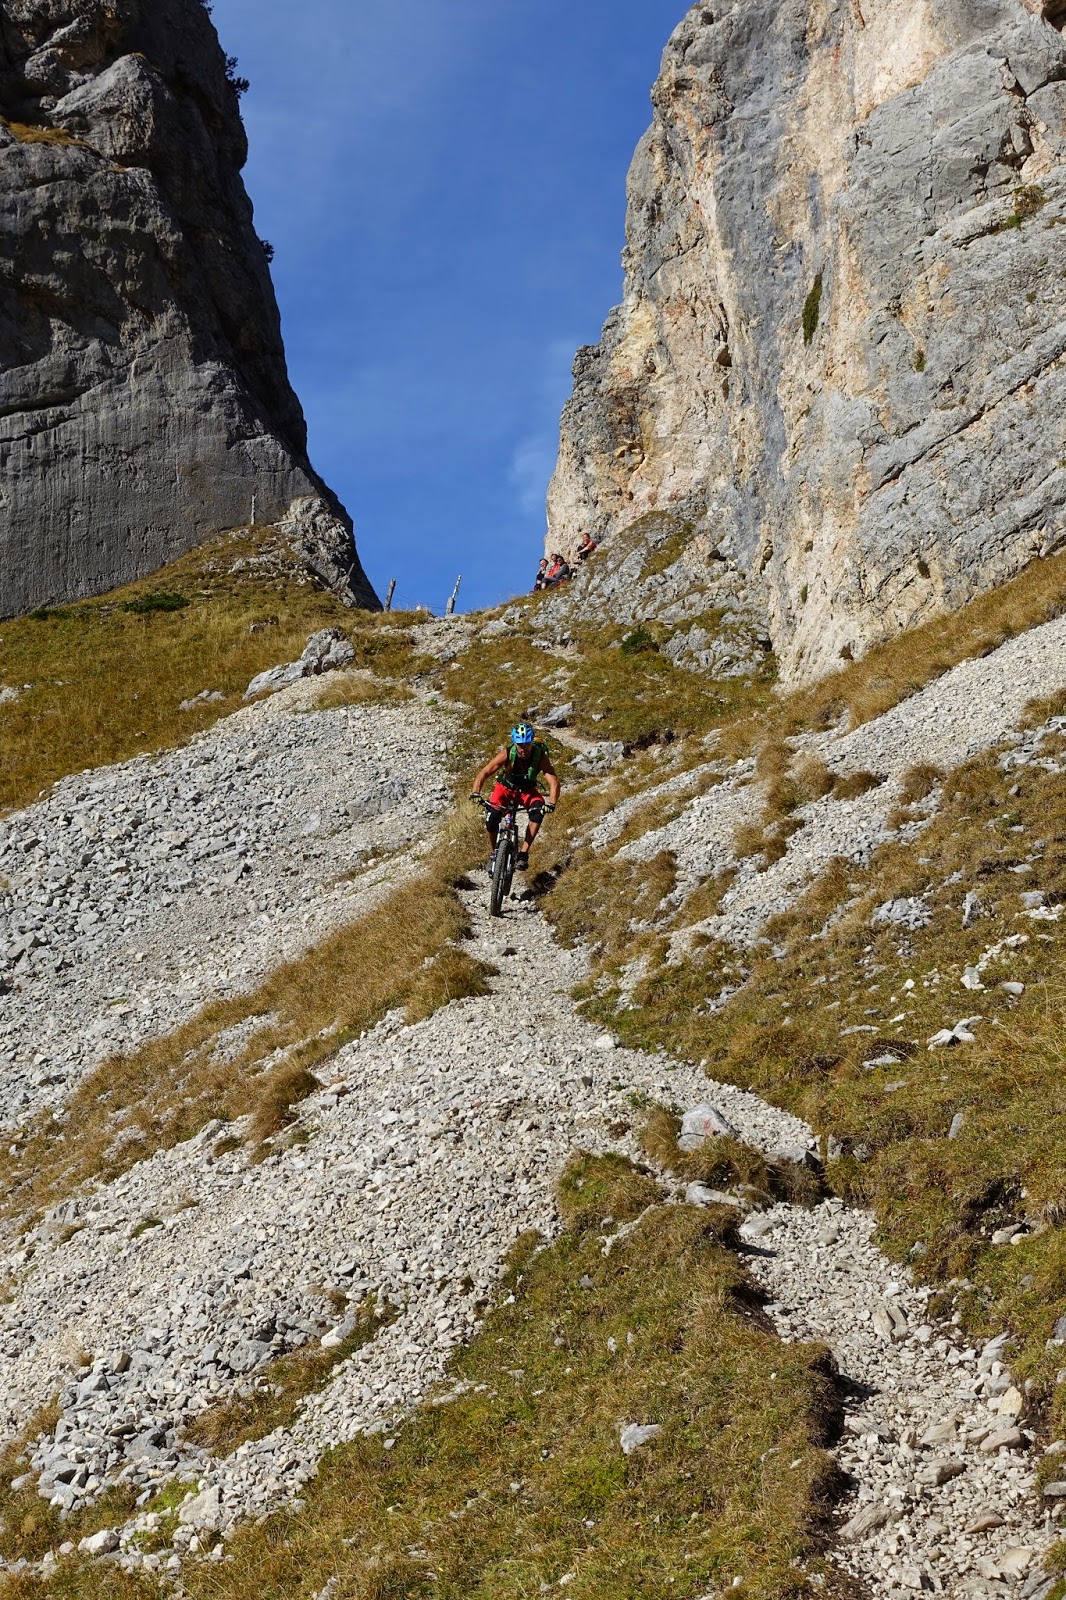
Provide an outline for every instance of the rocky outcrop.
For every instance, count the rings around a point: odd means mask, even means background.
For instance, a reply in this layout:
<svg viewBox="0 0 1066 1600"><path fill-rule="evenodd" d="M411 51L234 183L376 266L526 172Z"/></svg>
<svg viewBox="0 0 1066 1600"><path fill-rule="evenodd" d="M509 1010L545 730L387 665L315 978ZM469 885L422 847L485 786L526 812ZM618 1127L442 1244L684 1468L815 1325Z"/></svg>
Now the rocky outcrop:
<svg viewBox="0 0 1066 1600"><path fill-rule="evenodd" d="M585 530L610 537L653 508L697 507L696 533L761 591L785 677L808 677L1007 578L1066 541L1066 320L1062 290L1066 261L1066 50L1060 31L1066 8L1004 0L740 0L739 5L697 4L672 35L653 95L655 118L630 171L624 303L609 315L600 345L579 351L549 502L549 547L572 549Z"/></svg>
<svg viewBox="0 0 1066 1600"><path fill-rule="evenodd" d="M236 86L202 0L0 0L0 615L91 593L151 571L221 529L247 524L253 512L264 525L288 520L294 547L308 547L330 586L354 604L377 605L353 548L350 520L308 464L303 414L289 383L267 258L240 175L247 151Z"/></svg>

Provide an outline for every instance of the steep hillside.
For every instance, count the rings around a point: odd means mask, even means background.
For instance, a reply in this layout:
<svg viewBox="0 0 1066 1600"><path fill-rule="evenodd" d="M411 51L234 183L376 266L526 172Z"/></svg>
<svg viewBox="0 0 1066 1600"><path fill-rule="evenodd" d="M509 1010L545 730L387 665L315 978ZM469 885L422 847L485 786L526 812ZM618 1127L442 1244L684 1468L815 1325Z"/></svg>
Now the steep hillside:
<svg viewBox="0 0 1066 1600"><path fill-rule="evenodd" d="M652 508L690 526L706 574L734 566L764 611L785 680L806 679L1009 578L1066 540L1066 340L1061 287L1066 264L1066 57L1060 7L1005 0L923 0L919 3L747 1L694 6L670 40L653 94L655 117L630 171L624 301L608 318L600 345L579 351L549 503L549 548L573 549L584 532L609 539Z"/></svg>
<svg viewBox="0 0 1066 1600"><path fill-rule="evenodd" d="M353 549L350 521L308 463L303 413L289 384L267 258L240 175L247 151L234 79L202 0L90 0L76 7L1 0L0 25L0 616L80 597L144 575L224 529L287 518L319 576L355 604L377 604Z"/></svg>
<svg viewBox="0 0 1066 1600"><path fill-rule="evenodd" d="M470 618L366 617L348 631L356 666L237 710L234 696L150 724L181 747L71 775L1 824L0 1260L7 1278L0 1314L0 1589L9 1600L160 1598L175 1581L196 1600L365 1600L435 1594L508 1600L565 1586L575 1596L871 1600L929 1590L968 1600L1061 1600L1064 1443L1062 1120L1066 556L1035 562L1015 581L802 691L776 692L758 618L736 588L703 618L707 663L668 650L690 574L691 543L646 527L659 544L641 621L598 556L571 587ZM488 916L479 816L447 806L519 710L543 725L565 787L529 874L499 920ZM127 624L115 597L79 614L9 624L4 635L52 627L50 669L86 648L81 628L118 650ZM255 632L291 655L301 599L243 557L202 604L293 607L289 633ZM190 683L206 623L147 615ZM81 737L76 701L48 702L56 739ZM181 718L225 714L185 742ZM128 692L114 674L95 691L105 706Z"/></svg>
<svg viewBox="0 0 1066 1600"><path fill-rule="evenodd" d="M0 629L0 1600L581 1600L1066 1600L1066 552L1053 549L1061 522L1060 194L1053 115L1066 74L1056 21L999 0L837 5L699 5L674 34L634 180L627 302L580 368L552 497L556 536L608 530L571 582L483 614L353 614L327 506L299 516L221 533L156 573L88 602L36 609ZM89 1L59 32L54 10L0 0L4 47L38 97L4 147L93 164L72 119L81 88L66 78L62 133L47 83L109 56L122 83L173 36L215 49L197 0L144 13ZM471 777L520 715L546 738L564 790L500 916L489 914L483 812L469 802ZM184 72L156 66L167 93L210 116ZM18 53L45 29L54 52Z"/></svg>

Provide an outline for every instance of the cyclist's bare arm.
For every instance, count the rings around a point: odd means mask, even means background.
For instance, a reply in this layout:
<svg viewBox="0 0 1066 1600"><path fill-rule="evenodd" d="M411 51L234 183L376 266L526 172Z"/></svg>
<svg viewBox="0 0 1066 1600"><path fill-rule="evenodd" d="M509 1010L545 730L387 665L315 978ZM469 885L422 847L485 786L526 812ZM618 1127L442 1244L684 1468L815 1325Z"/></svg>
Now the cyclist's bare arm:
<svg viewBox="0 0 1066 1600"><path fill-rule="evenodd" d="M480 769L473 782L471 793L478 796L486 780L503 768L507 764L508 754L506 747L501 747L494 757Z"/></svg>
<svg viewBox="0 0 1066 1600"><path fill-rule="evenodd" d="M544 776L548 786L548 801L553 806L557 804L561 788L560 781L549 758L546 754L542 760L538 776Z"/></svg>

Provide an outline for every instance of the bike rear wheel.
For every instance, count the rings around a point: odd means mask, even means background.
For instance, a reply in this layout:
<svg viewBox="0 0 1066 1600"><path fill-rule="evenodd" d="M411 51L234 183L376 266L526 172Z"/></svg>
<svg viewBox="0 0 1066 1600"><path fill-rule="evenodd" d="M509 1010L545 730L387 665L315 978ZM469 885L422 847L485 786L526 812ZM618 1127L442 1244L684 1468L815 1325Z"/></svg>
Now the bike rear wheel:
<svg viewBox="0 0 1066 1600"><path fill-rule="evenodd" d="M517 846L513 828L501 828L498 840L490 894L490 913L494 916L501 916L503 903L509 893L514 872Z"/></svg>

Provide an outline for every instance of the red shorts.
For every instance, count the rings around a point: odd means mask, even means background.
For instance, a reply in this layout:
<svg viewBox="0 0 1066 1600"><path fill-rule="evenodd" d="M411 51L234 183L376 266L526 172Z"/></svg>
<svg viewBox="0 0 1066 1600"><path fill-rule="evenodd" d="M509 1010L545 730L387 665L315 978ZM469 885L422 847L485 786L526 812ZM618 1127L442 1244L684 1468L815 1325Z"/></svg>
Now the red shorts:
<svg viewBox="0 0 1066 1600"><path fill-rule="evenodd" d="M497 781L489 798L488 804L495 809L502 811L514 803L528 811L542 808L544 804L544 796L538 791L517 792Z"/></svg>

